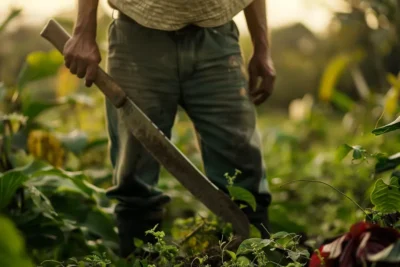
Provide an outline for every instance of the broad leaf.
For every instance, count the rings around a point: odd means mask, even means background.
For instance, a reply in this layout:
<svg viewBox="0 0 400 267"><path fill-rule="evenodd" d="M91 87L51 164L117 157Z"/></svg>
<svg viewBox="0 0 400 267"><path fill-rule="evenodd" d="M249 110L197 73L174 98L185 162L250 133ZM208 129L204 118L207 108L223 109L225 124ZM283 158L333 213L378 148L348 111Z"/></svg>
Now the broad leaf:
<svg viewBox="0 0 400 267"><path fill-rule="evenodd" d="M280 232L278 232L271 235L271 239L280 239L285 238L289 235L290 235L289 233L282 231Z"/></svg>
<svg viewBox="0 0 400 267"><path fill-rule="evenodd" d="M18 188L22 186L22 184L26 181L28 177L21 172L17 171L9 171L4 174L0 174L0 210L1 210L7 206L10 202L15 194Z"/></svg>
<svg viewBox="0 0 400 267"><path fill-rule="evenodd" d="M349 152L353 150L353 147L350 146L346 144L344 144L340 146L336 151L336 159L339 161L343 160L349 153Z"/></svg>
<svg viewBox="0 0 400 267"><path fill-rule="evenodd" d="M400 165L400 153L395 153L397 154L392 155L389 157L382 156L378 157L377 158L378 161L375 166L375 173L378 174L389 170L394 169L399 165Z"/></svg>
<svg viewBox="0 0 400 267"><path fill-rule="evenodd" d="M375 209L383 213L392 213L400 211L400 196L399 177L392 177L388 186L381 178L376 182L373 190L371 194L371 202L375 205Z"/></svg>
<svg viewBox="0 0 400 267"><path fill-rule="evenodd" d="M35 187L31 185L28 189L34 204L40 211L44 216L53 219L59 215L55 212L55 211L49 199L40 191Z"/></svg>
<svg viewBox="0 0 400 267"><path fill-rule="evenodd" d="M225 251L231 258L232 259L235 261L236 259L236 253L234 253L234 252L229 250L225 250Z"/></svg>
<svg viewBox="0 0 400 267"><path fill-rule="evenodd" d="M19 74L18 81L18 87L21 91L29 81L30 82L42 79L47 78L54 75L58 72L59 67L63 64L63 56L56 50L52 50L48 52L33 52L28 55L24 66Z"/></svg>
<svg viewBox="0 0 400 267"><path fill-rule="evenodd" d="M372 131L372 133L376 135L376 136L384 134L390 132L400 129L400 115L396 120L388 124L377 128Z"/></svg>
<svg viewBox="0 0 400 267"><path fill-rule="evenodd" d="M76 186L81 192L86 194L90 196L95 193L99 193L104 194L104 190L93 185L87 181L87 177L81 172L70 172L59 169L52 166L42 161L34 161L29 165L19 169L20 171L33 178L42 178L48 176L54 176L68 179L73 182L74 186ZM35 184L36 187L40 185Z"/></svg>
<svg viewBox="0 0 400 267"><path fill-rule="evenodd" d="M239 256L237 259L238 266L243 266L250 267L254 266L253 264L247 257L243 256Z"/></svg>
<svg viewBox="0 0 400 267"><path fill-rule="evenodd" d="M231 197L235 200L243 201L250 205L250 206L255 212L256 208L256 202L255 198L253 194L247 190L241 187L233 186L228 186L228 190Z"/></svg>
<svg viewBox="0 0 400 267"><path fill-rule="evenodd" d="M324 101L329 101L333 98L335 91L335 87L346 67L353 62L359 61L364 55L364 51L357 51L352 54L341 54L334 57L328 64L324 71L319 90L319 98ZM338 97L338 95L335 96Z"/></svg>
<svg viewBox="0 0 400 267"><path fill-rule="evenodd" d="M343 111L346 112L352 110L355 105L355 102L349 97L343 93L340 92L335 90L333 93L331 101L339 108Z"/></svg>
<svg viewBox="0 0 400 267"><path fill-rule="evenodd" d="M0 240L0 266L9 267L32 267L34 266L31 261L27 256L25 250L25 246L23 238L16 228L13 224L12 221L0 215L0 227L1 231Z"/></svg>
<svg viewBox="0 0 400 267"><path fill-rule="evenodd" d="M243 241L240 245L236 253L236 255L242 255L251 254L254 250L254 248L259 249L261 249L268 246L272 243L272 240L267 239L255 238L251 238Z"/></svg>
<svg viewBox="0 0 400 267"><path fill-rule="evenodd" d="M117 235L113 228L114 224L114 223L109 216L100 210L98 209L92 209L87 216L86 221L81 225L87 227L87 229L91 232L96 234L100 236L105 240L110 241L117 241Z"/></svg>
<svg viewBox="0 0 400 267"><path fill-rule="evenodd" d="M33 101L27 100L22 102L22 111L23 115L27 116L31 120L32 120L44 111L64 104L66 104L60 101Z"/></svg>

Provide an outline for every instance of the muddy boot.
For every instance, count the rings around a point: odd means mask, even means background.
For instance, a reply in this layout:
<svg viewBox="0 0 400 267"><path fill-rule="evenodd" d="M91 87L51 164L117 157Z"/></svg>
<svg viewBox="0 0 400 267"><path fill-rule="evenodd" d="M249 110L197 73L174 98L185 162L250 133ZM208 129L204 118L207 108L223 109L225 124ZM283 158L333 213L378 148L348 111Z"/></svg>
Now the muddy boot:
<svg viewBox="0 0 400 267"><path fill-rule="evenodd" d="M123 214L120 213L116 215L118 232L120 253L119 253L122 258L126 258L135 251L136 248L134 242L134 238L142 240L145 244L148 243L155 243L155 239L153 235L147 235L144 233L148 230L153 229L157 225L157 229L161 229L162 217L162 211L156 211L151 214L147 213Z"/></svg>

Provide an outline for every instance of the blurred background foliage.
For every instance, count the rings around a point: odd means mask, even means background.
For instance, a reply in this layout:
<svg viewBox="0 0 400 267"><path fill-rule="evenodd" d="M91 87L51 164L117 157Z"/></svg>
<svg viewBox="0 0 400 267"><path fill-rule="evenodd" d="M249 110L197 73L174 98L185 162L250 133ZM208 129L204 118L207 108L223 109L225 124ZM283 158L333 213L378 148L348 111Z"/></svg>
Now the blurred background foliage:
<svg viewBox="0 0 400 267"><path fill-rule="evenodd" d="M259 108L259 128L263 138L263 153L267 165L273 200L270 213L273 230L302 233L312 241L317 242L347 230L349 225L364 218L365 214L352 203L336 192L318 184L306 182L286 184L297 179L317 180L334 186L365 208L373 208L370 198L377 178L383 178L387 182L391 176L387 171L397 167L399 156L389 157L400 151L400 137L394 133L377 137L370 134L374 128L394 120L399 112L400 83L398 76L400 69L400 0L344 0L348 11L335 12L330 25L323 34L317 34L299 23L271 30L272 54L278 75L274 94L268 102ZM20 10L14 10L0 28L0 134L0 179L12 181L17 176L18 184L7 183L10 194L3 198L12 203L5 212L24 234L31 257L37 262L44 259L65 259L71 256L87 255L92 250L108 252L115 248L115 230L111 217L113 204L104 197L104 190L111 185L112 170L108 156L104 114L104 99L96 88L87 88L63 66L63 57L38 35L42 27L23 24L11 19L20 15ZM174 199L167 212L165 231L178 240L190 231L182 231L182 224L194 226L197 221L189 219L196 214L207 217L207 211L197 201L163 170L160 187ZM198 167L202 168L197 141L191 124L184 113L179 112L173 134L173 141ZM112 17L99 9L98 40L102 50L102 67L106 65L107 29ZM59 14L56 18L68 31L72 32L74 12ZM242 35L241 40L244 57L248 60L252 54L251 41L247 35ZM381 163L382 171L376 172L375 163ZM10 223L0 216L0 224ZM348 144L351 149L343 148L342 144ZM40 232L43 242L37 242ZM15 253L20 253L20 241ZM353 149L353 156L345 156Z"/></svg>

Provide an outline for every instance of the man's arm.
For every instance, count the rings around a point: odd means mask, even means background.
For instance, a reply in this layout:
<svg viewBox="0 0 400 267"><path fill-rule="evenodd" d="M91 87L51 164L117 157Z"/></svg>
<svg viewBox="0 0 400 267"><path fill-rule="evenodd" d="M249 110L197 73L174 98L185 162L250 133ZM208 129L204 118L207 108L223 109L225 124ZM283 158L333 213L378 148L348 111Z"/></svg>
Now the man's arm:
<svg viewBox="0 0 400 267"><path fill-rule="evenodd" d="M270 46L268 32L268 28L266 16L266 0L254 0L251 4L244 9L244 12L251 37L253 42L254 52L249 64L249 90L254 103L258 105L262 103L271 95L275 79L275 72L270 54ZM257 88L257 80L260 76L262 80L259 86Z"/></svg>
<svg viewBox="0 0 400 267"><path fill-rule="evenodd" d="M76 74L80 78L86 77L86 86L91 86L96 77L98 66L101 60L101 58L98 46L96 42L97 14L98 4L98 0L79 0L78 5L78 13L72 37L66 44L63 51L65 60L66 67L69 68L72 74Z"/></svg>

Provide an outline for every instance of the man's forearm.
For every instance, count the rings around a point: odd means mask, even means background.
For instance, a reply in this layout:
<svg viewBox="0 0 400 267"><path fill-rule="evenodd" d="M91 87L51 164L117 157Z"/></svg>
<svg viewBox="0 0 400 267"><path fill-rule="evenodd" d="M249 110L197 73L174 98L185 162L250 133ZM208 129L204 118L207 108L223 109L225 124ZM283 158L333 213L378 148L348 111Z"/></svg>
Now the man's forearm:
<svg viewBox="0 0 400 267"><path fill-rule="evenodd" d="M267 24L266 0L254 0L251 4L244 9L244 12L249 30L252 40L254 47L255 52L259 51L262 52L268 52L269 48L268 25Z"/></svg>
<svg viewBox="0 0 400 267"><path fill-rule="evenodd" d="M78 35L85 34L83 35L88 35L91 37L96 38L97 18L97 12L99 1L100 0L79 0L78 3L78 12L76 24L74 30L74 34Z"/></svg>

